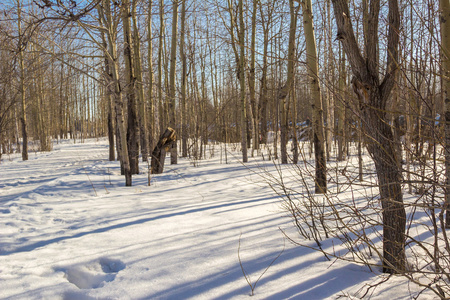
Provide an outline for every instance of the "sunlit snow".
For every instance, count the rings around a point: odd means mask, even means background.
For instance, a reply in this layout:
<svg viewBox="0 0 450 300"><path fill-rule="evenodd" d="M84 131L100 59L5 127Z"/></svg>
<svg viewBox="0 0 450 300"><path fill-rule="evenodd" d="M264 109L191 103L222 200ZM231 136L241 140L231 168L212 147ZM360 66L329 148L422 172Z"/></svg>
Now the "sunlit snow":
<svg viewBox="0 0 450 300"><path fill-rule="evenodd" d="M297 239L297 233L281 204L281 200L263 179L264 172L275 172L274 163L257 156L244 165L238 161L239 152L229 148L227 163L219 145L208 146L209 154L206 160L196 161L180 158L178 165L171 165L168 158L164 174L151 177L151 186L147 185L147 163L140 163L141 174L133 176L133 187L125 187L118 163L108 161L108 142L102 139L76 143L65 141L54 145L54 151L45 153L30 153L29 161L22 161L19 154L3 155L0 167L0 299L327 299L363 295L365 284L373 282L380 274L378 269L373 274L367 267L336 260L327 261L319 252L293 245L286 240L280 229ZM372 299L408 299L417 291L402 278L394 279L370 292ZM253 298L239 263L238 250L240 244L239 256L245 270L253 284L281 251L280 256L260 279L255 287Z"/></svg>

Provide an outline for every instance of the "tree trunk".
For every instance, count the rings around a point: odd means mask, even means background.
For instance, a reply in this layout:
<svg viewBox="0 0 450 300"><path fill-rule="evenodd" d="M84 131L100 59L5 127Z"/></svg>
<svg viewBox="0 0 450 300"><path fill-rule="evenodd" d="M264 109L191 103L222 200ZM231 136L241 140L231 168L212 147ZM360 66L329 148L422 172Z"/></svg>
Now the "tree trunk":
<svg viewBox="0 0 450 300"><path fill-rule="evenodd" d="M168 125L166 123L165 112L163 94L163 66L164 44L164 5L164 1L160 0L159 8L160 20L159 36L158 59L158 87L157 85L158 93L158 113L159 119L160 135L164 132L165 127Z"/></svg>
<svg viewBox="0 0 450 300"><path fill-rule="evenodd" d="M267 6L269 8L266 15L263 10L263 6L259 0L258 2L260 11L261 25L263 29L263 40L264 44L263 47L261 76L260 83L259 114L261 123L260 127L261 141L262 145L267 143L268 126L268 99L269 101L268 92L268 81L267 77L268 65L268 57L269 35L269 31L271 28L273 17L273 13L275 1L269 2Z"/></svg>
<svg viewBox="0 0 450 300"><path fill-rule="evenodd" d="M124 53L126 80L127 85L126 87L126 91L128 114L127 143L131 174L139 174L139 139L140 137L137 111L136 88L136 80L134 66L132 46L133 45L131 33L130 15L131 17L130 8L130 4L129 0L123 0L121 8L122 12L122 16L124 36Z"/></svg>
<svg viewBox="0 0 450 300"><path fill-rule="evenodd" d="M256 87L255 78L256 80L255 73L255 60L256 30L257 6L258 0L253 0L252 23L251 41L250 60L250 67L248 79L249 85L250 99L250 103L252 115L253 126L253 150L257 150L259 147L259 119L256 100L256 96L255 85Z"/></svg>
<svg viewBox="0 0 450 300"><path fill-rule="evenodd" d="M110 0L103 0L103 5L98 7L99 15L104 16L107 23L105 24L106 28L108 49L105 49L105 56L107 56L112 78L110 78L111 82L108 86L111 90L111 94L113 95L115 106L117 133L117 142L118 156L121 162L121 168L125 177L125 186L132 186L132 172L131 174L126 135L126 126L124 118L124 108L122 88L120 82L116 39L117 33L115 30L116 27L114 23L110 8Z"/></svg>
<svg viewBox="0 0 450 300"><path fill-rule="evenodd" d="M267 71L268 65L267 61L268 45L268 35L265 31L264 37L263 64L262 68L260 94L259 102L260 108L261 132L261 144L267 144L268 124L267 111L268 103L268 99L267 95L268 91L267 86Z"/></svg>
<svg viewBox="0 0 450 300"><path fill-rule="evenodd" d="M387 106L387 100L391 93L395 83L397 71L400 19L399 9L397 0L389 1L387 45L386 66L383 80L380 84L378 57L378 24L380 9L380 0L373 0L370 4L370 11L366 17L370 25L365 34L364 57L360 52L350 19L350 14L347 0L333 0L334 9L338 30L338 38L341 42L351 65L354 76L353 81L353 88L358 97L363 120L363 127L367 137L367 148L375 163L383 212L383 273L401 273L406 270L405 237L406 216L401 188L402 174L396 151L394 135L391 127L388 122L386 110Z"/></svg>
<svg viewBox="0 0 450 300"><path fill-rule="evenodd" d="M450 5L449 1L444 0L440 0L440 8L441 16L440 20L441 32L441 43L442 47L441 51L442 59L442 83L444 95L445 136L445 174L446 178L445 185L445 205L446 209L445 224L446 228L450 228Z"/></svg>
<svg viewBox="0 0 450 300"><path fill-rule="evenodd" d="M174 143L176 139L176 135L175 130L169 127L164 132L161 136L157 144L152 152L151 169L151 174L159 174L163 173L166 153L169 149L173 147L173 143Z"/></svg>
<svg viewBox="0 0 450 300"><path fill-rule="evenodd" d="M176 89L175 82L176 56L177 42L177 36L178 14L178 0L173 0L173 8L172 29L171 52L170 60L169 89L169 125L173 128L177 128L176 123L175 96ZM172 148L171 149L171 164L177 164L177 150L176 139Z"/></svg>
<svg viewBox="0 0 450 300"><path fill-rule="evenodd" d="M26 110L27 110L25 90L25 78L24 55L24 45L27 45L23 41L23 37L21 27L21 13L22 7L21 2L22 1L18 0L18 8L17 6L18 12L18 31L19 39L18 46L19 56L20 78L20 84L21 106L21 114L20 121L21 119L22 137L22 157L23 161L28 160L28 140L27 119L27 115Z"/></svg>
<svg viewBox="0 0 450 300"><path fill-rule="evenodd" d="M247 148L247 121L246 102L245 71L245 26L244 21L243 0L239 0L238 8L239 12L239 23L240 21L239 30L239 43L240 47L239 64L239 71L240 91L241 113L241 143L243 159L244 163L248 161Z"/></svg>
<svg viewBox="0 0 450 300"><path fill-rule="evenodd" d="M113 76L111 72L110 65L107 52L108 47L106 38L104 32L101 33L102 40L103 50L105 54L104 62L105 66L105 90L107 105L107 126L109 146L109 160L114 162L115 158L114 136L115 132L114 128L113 109L113 94L108 85L112 83Z"/></svg>
<svg viewBox="0 0 450 300"><path fill-rule="evenodd" d="M154 1L149 1L148 8L149 13L148 14L147 28L148 34L148 55L147 59L148 63L149 81L148 94L148 111L149 117L148 124L149 122L148 137L148 148L150 152L153 148L154 142L156 129L155 120L155 107L153 91L154 89L153 79L154 81L153 66L153 57L152 26L152 2Z"/></svg>
<svg viewBox="0 0 450 300"><path fill-rule="evenodd" d="M107 125L108 129L109 152L109 160L114 162L115 158L114 135L114 122L112 106L112 98L110 94L109 94L105 97L107 97L108 107Z"/></svg>
<svg viewBox="0 0 450 300"><path fill-rule="evenodd" d="M385 117L380 115L376 109L368 109L363 111L365 131L375 142L368 143L368 150L374 160L379 184L380 195L383 212L383 272L388 273L396 273L404 271L406 266L405 243L405 236L406 216L401 188L402 176L401 164L399 160L394 134ZM378 89L374 87L368 94L372 102L379 98Z"/></svg>
<svg viewBox="0 0 450 300"><path fill-rule="evenodd" d="M290 96L291 100L292 107L291 112L292 118L291 116L292 124L292 146L293 158L292 160L293 164L297 164L298 162L299 151L298 147L297 130L297 109L296 88L296 80L294 77L294 81L292 91Z"/></svg>
<svg viewBox="0 0 450 300"><path fill-rule="evenodd" d="M327 151L326 152L327 160L330 160L331 156L331 151L333 142L335 125L335 120L334 116L335 106L334 96L335 89L329 87L326 92L327 113L326 140L327 145L326 147ZM332 37L331 30L332 32L331 18L332 20L331 11L331 0L326 0L327 10L327 19L326 19L328 30L327 28L327 32L328 38L326 39L328 56L327 54L327 74L328 82L332 82L332 86L334 85L335 75L335 71L334 56L332 42Z"/></svg>
<svg viewBox="0 0 450 300"><path fill-rule="evenodd" d="M187 74L187 66L185 50L185 27L186 7L185 0L182 0L181 17L181 27L180 54L182 66L181 85L181 129L182 157L187 157L188 148L187 145L188 136L187 131L187 123L186 100L186 96Z"/></svg>
<svg viewBox="0 0 450 300"><path fill-rule="evenodd" d="M346 82L345 59L345 54L342 50L341 45L339 48L339 84L338 82L339 90L339 94L340 96L337 105L337 116L338 120L337 125L337 144L338 150L337 161L343 161L346 159L345 144L345 102L346 86L347 86Z"/></svg>
<svg viewBox="0 0 450 300"><path fill-rule="evenodd" d="M138 27L138 23L136 13L137 0L132 3L132 14L131 14L133 22L133 37L134 59L133 61L134 65L137 95L138 117L138 124L139 128L141 152L142 156L142 161L147 161L149 148L148 141L148 129L147 106L146 102L144 98L144 91L142 71L142 64L140 42L140 35Z"/></svg>
<svg viewBox="0 0 450 300"><path fill-rule="evenodd" d="M308 73L310 78L311 92L313 103L313 135L315 155L316 176L315 181L315 193L327 193L327 170L325 150L325 143L324 124L322 99L319 81L318 65L316 45L315 34L314 32L311 0L305 0L303 3L303 21L305 36Z"/></svg>

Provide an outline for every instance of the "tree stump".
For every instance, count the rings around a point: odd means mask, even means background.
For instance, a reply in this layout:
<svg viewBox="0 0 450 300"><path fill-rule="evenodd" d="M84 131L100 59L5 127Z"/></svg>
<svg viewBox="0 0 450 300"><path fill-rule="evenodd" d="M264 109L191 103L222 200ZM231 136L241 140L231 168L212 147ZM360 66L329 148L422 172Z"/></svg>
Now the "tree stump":
<svg viewBox="0 0 450 300"><path fill-rule="evenodd" d="M165 159L166 153L170 148L176 140L176 133L174 129L168 127L160 137L159 140L152 153L151 166L151 174L159 174L163 173Z"/></svg>

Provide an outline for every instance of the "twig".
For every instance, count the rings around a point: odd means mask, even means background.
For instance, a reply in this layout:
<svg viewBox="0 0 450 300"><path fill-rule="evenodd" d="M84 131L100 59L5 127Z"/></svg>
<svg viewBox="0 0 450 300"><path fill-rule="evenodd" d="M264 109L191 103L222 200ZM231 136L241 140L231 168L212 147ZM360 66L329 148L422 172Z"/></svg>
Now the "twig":
<svg viewBox="0 0 450 300"><path fill-rule="evenodd" d="M242 261L240 257L240 251L241 239L242 233L241 233L239 238L238 255L239 263L244 276L247 282L251 289L251 296L253 296L257 284L262 277L273 264L281 255L284 252L285 248L285 243L286 239L285 238L283 239L284 243L283 248L280 252L272 261L261 274L255 282L253 285L251 281L250 275L247 274L243 266Z"/></svg>

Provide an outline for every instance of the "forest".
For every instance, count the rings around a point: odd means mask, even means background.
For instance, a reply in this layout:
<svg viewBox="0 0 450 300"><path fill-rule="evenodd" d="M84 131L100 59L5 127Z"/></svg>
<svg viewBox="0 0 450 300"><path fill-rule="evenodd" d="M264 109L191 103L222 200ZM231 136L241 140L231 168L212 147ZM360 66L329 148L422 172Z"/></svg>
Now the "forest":
<svg viewBox="0 0 450 300"><path fill-rule="evenodd" d="M333 256L322 248L322 239L330 235L343 236L353 256L350 260L367 265L372 264L354 250L357 244L379 256L383 274L401 274L443 299L450 295L450 246L446 229L450 227L450 53L450 3L446 0L280 0L158 0L7 0L0 3L0 157L19 152L24 162L32 152L46 152L65 140L81 143L89 139L108 137L109 161L118 161L125 186L133 186L133 176L148 172L149 184L151 175L163 173L166 151L172 165L178 165L178 157L197 161L207 160L210 145L223 145L225 157L228 149L237 149L244 165L253 157L276 163L280 169L289 166L297 176L298 185L314 184L306 193L287 187L281 179L267 175L270 186L285 200L285 207L300 235L316 243L311 247L327 256ZM369 214L364 214L355 206L335 202L335 185L375 186L379 205L368 204ZM415 215L410 210L423 210L430 218L429 231L434 235L430 242L416 241L409 231ZM425 253L425 260L411 268L409 261L412 244ZM368 237L367 226L380 227L381 248ZM371 158L371 169L365 164L364 152ZM417 274L427 277L431 283L422 283ZM317 196L325 197L327 203L318 203Z"/></svg>

